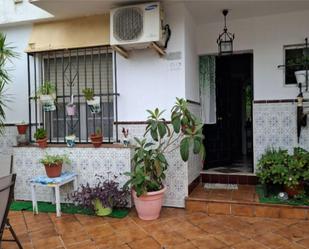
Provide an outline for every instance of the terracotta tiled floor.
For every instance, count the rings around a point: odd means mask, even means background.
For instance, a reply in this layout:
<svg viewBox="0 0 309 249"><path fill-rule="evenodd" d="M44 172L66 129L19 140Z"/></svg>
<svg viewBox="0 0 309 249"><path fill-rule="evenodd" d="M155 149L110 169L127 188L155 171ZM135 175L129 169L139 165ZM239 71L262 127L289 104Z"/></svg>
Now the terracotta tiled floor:
<svg viewBox="0 0 309 249"><path fill-rule="evenodd" d="M210 189L205 189L201 183L200 185L196 187L190 195L190 197L203 199L210 200L220 200L233 201L254 202L258 202L258 196L256 193L255 189L255 185L238 185L238 190L226 190L216 189L208 190Z"/></svg>
<svg viewBox="0 0 309 249"><path fill-rule="evenodd" d="M65 214L60 218L56 218L54 214L41 213L35 216L30 212L10 212L10 220L25 249L33 248L42 249L58 248L77 249L149 249L205 249L226 249L230 248L237 249L300 249L309 248L309 220L278 219L225 216L210 216L200 212L191 213L182 209L163 208L160 220L146 222L137 218L135 211L131 211L130 215L123 219L102 218L83 215L69 215ZM17 248L15 244L4 242L2 249ZM7 232L4 237L9 237Z"/></svg>

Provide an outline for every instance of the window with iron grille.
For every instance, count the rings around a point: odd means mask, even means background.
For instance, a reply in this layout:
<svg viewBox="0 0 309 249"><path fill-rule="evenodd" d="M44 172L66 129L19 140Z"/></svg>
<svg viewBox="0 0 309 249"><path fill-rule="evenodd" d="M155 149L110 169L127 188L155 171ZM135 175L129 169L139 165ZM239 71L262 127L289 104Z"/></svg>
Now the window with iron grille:
<svg viewBox="0 0 309 249"><path fill-rule="evenodd" d="M98 128L103 132L103 142L111 142L118 140L117 127L114 127L114 121L117 121L117 98L115 74L115 57L110 48L104 47L83 48L32 53L28 55L29 106L29 122L32 128L30 134L30 139L37 128L43 125L48 133L49 142L54 143L65 143L65 136L72 134L76 134L76 141L80 143L87 143L89 139L89 135L95 132ZM36 92L45 81L48 81L54 85L56 90L56 111L44 112L39 100L37 99ZM94 114L91 113L83 93L83 88L91 88L94 92L94 96L100 97L100 102L101 112ZM72 99L76 107L76 112L74 116L69 116L66 112L66 105L70 103Z"/></svg>

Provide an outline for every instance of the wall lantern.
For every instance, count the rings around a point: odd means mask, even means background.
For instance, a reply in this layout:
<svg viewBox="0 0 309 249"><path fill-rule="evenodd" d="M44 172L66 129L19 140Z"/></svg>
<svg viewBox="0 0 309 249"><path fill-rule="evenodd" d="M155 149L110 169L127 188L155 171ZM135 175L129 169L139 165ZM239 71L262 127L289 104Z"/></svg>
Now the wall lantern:
<svg viewBox="0 0 309 249"><path fill-rule="evenodd" d="M228 13L228 10L226 9L222 11L222 13L224 16L224 27L223 31L219 36L217 40L218 48L220 56L221 55L229 54L233 53L233 41L235 37L235 35L229 32L228 31L226 24L226 17Z"/></svg>

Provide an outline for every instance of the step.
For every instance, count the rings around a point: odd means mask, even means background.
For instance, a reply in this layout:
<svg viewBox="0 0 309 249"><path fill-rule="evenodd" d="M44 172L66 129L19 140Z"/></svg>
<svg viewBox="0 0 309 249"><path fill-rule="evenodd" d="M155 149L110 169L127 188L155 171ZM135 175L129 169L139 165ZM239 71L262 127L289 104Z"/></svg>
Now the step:
<svg viewBox="0 0 309 249"><path fill-rule="evenodd" d="M220 189L204 189L203 183L199 183L185 200L186 210L193 212L204 212L210 215L230 215L237 216L256 217L279 218L309 219L309 206L297 206L277 204L260 203L254 185L238 185L238 190Z"/></svg>
<svg viewBox="0 0 309 249"><path fill-rule="evenodd" d="M258 184L258 179L256 175L252 173L240 173L242 174L236 173L231 173L227 174L225 173L213 172L209 173L205 171L200 172L201 180L204 183L215 183L234 184L254 185Z"/></svg>

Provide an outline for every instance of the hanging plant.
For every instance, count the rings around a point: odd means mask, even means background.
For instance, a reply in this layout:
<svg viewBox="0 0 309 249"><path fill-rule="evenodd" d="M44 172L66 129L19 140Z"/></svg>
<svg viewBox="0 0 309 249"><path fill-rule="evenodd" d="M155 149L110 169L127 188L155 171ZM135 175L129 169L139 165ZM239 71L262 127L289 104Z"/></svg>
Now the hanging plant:
<svg viewBox="0 0 309 249"><path fill-rule="evenodd" d="M100 97L98 96L94 96L94 92L92 88L86 88L82 90L84 91L83 92L88 105L92 114L100 113L101 110L100 105Z"/></svg>
<svg viewBox="0 0 309 249"><path fill-rule="evenodd" d="M71 100L69 104L66 105L66 111L68 116L75 116L76 112L76 105L74 103L74 96L72 93L71 98Z"/></svg>
<svg viewBox="0 0 309 249"><path fill-rule="evenodd" d="M36 91L36 96L39 98L43 108L43 111L49 112L50 111L55 111L56 109L55 103L56 97L55 85L48 81L45 81L39 88L37 92Z"/></svg>

